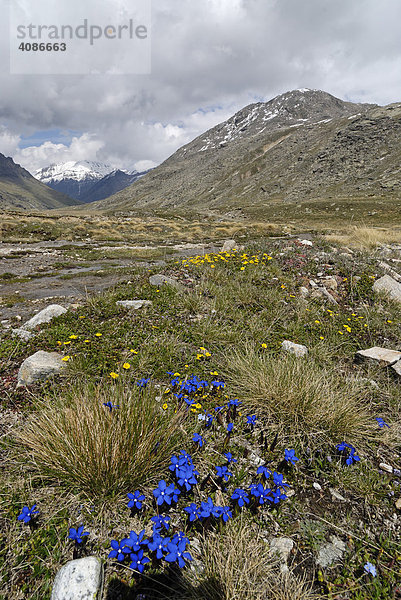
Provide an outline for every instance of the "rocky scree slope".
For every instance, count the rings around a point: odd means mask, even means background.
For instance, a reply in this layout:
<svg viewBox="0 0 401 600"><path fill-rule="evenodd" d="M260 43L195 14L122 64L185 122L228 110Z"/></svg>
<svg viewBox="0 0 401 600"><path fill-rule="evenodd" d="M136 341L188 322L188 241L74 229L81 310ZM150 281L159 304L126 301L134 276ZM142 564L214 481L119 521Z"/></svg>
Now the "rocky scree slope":
<svg viewBox="0 0 401 600"><path fill-rule="evenodd" d="M316 90L296 90L279 96L266 103L258 103L247 106L225 122L218 125L180 149L157 168L127 189L95 205L102 209L176 209L184 212L216 210L220 211L242 208L251 213L275 202L289 201L298 203L304 200L327 198L398 198L401 191L400 171L401 103L380 107L376 105L345 102L325 92Z"/></svg>

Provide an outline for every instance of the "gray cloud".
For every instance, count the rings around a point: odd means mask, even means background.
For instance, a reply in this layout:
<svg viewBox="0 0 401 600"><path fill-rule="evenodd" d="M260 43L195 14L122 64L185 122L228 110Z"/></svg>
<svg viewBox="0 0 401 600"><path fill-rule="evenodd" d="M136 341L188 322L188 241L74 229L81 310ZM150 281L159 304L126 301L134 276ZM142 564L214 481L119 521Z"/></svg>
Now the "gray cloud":
<svg viewBox="0 0 401 600"><path fill-rule="evenodd" d="M383 104L401 100L401 42L399 31L401 4L398 0L275 0L167 0L160 2L154 0L152 10L152 71L150 75L32 76L9 75L8 70L7 29L3 21L0 46L0 151L5 150L30 169L58 160L72 160L77 153L80 158L96 158L129 167L142 160L160 162L182 145L252 101L267 99L297 86L323 89L345 99ZM69 147L51 144L38 148L17 149L19 137L40 130L60 128L83 132ZM6 14L7 0L0 0L1 14ZM120 9L125 0L113 0Z"/></svg>

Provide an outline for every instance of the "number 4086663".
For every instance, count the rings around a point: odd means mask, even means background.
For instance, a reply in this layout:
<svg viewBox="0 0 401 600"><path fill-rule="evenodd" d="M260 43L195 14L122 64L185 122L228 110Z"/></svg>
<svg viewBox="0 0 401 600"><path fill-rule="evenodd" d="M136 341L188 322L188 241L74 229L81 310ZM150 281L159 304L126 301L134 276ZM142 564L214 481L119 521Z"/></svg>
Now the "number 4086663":
<svg viewBox="0 0 401 600"><path fill-rule="evenodd" d="M55 51L53 52L62 51L66 51L67 47L65 43L35 43L23 42L19 45L18 49L22 51L41 51L39 52L48 51L48 52Z"/></svg>

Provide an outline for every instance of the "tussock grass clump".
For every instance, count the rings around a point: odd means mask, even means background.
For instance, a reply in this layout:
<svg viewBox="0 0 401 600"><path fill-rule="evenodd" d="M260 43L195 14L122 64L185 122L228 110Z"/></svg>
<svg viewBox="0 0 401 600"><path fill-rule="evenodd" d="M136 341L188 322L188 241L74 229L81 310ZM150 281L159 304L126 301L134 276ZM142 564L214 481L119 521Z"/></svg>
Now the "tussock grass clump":
<svg viewBox="0 0 401 600"><path fill-rule="evenodd" d="M269 554L269 544L263 539L253 524L242 519L239 523L230 522L226 525L223 533L212 533L201 540L201 558L203 569L201 576L195 570L187 570L183 575L185 588L180 600L250 600L264 600L268 598L272 600L311 600L317 597L310 591L310 586L304 581L299 580L289 574L281 574L277 558Z"/></svg>
<svg viewBox="0 0 401 600"><path fill-rule="evenodd" d="M348 232L341 234L331 234L324 236L328 241L358 248L362 250L373 249L379 245L383 244L400 243L401 239L401 228L380 228L361 226L353 226Z"/></svg>
<svg viewBox="0 0 401 600"><path fill-rule="evenodd" d="M360 442L372 440L377 436L376 423L368 411L363 396L362 384L357 381L346 381L339 375L323 368L310 359L299 359L289 356L274 357L267 353L262 353L249 344L241 351L237 350L228 357L225 369L227 380L238 395L246 401L246 406L255 411L275 430L281 429L286 436L290 435L310 444L315 440L321 442L336 442L346 439Z"/></svg>
<svg viewBox="0 0 401 600"><path fill-rule="evenodd" d="M45 401L25 427L15 434L19 459L30 466L38 476L76 487L90 495L110 496L126 491L132 491L137 485L152 484L169 463L172 452L181 439L180 414L167 418L151 391L129 390L118 384L107 390L98 387L93 390L87 386L72 392L69 398L57 402ZM105 405L106 401L117 407L110 410Z"/></svg>

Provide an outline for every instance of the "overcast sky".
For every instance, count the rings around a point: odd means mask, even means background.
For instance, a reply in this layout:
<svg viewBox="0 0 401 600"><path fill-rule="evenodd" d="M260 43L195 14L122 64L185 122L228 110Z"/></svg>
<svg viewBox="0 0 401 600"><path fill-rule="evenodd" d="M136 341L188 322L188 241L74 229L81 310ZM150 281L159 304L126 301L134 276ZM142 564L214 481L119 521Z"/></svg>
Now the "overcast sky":
<svg viewBox="0 0 401 600"><path fill-rule="evenodd" d="M245 0L153 0L151 39L152 61L150 75L10 75L8 18L2 18L0 26L0 152L12 157L30 171L57 162L72 160L97 160L125 168L141 168L159 163L181 146L251 102L269 99L288 90L305 87L325 90L343 99L384 104L401 101L401 0ZM52 4L63 7L63 15L83 13L86 0L52 0ZM8 15L9 4L21 0L0 0L1 16ZM110 0L120 9L125 0ZM35 0L36 4L45 6L49 0Z"/></svg>

